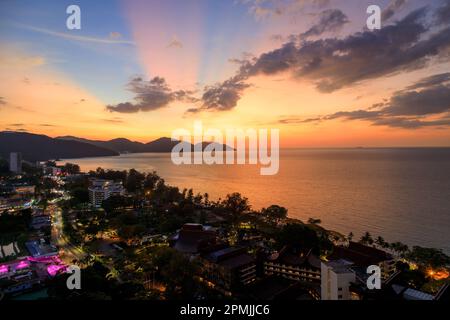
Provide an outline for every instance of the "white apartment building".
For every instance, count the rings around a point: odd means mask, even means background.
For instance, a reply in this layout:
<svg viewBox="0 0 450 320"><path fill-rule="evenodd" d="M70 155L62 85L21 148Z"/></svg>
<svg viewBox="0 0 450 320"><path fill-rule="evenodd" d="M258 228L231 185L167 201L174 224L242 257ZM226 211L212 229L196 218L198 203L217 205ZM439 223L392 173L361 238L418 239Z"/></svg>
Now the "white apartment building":
<svg viewBox="0 0 450 320"><path fill-rule="evenodd" d="M321 300L351 300L352 296L350 290L350 285L355 282L356 277L354 272L349 269L352 263L345 260L335 260L337 261L321 262Z"/></svg>
<svg viewBox="0 0 450 320"><path fill-rule="evenodd" d="M96 179L97 180L92 180L89 189L89 200L92 205L97 208L100 207L103 201L115 195L124 195L125 191L121 182L115 182L110 180Z"/></svg>

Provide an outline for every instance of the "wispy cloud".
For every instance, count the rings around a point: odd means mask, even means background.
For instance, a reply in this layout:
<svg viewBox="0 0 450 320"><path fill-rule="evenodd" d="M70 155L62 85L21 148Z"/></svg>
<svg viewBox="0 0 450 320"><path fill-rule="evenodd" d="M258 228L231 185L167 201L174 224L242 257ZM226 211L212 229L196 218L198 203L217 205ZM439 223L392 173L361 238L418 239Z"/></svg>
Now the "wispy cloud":
<svg viewBox="0 0 450 320"><path fill-rule="evenodd" d="M84 42L90 42L102 44L118 44L135 45L134 41L124 40L117 38L111 37L111 33L108 38L102 38L87 36L77 35L61 32L55 31L48 29L27 25L15 23L13 25L20 28L40 33L69 40Z"/></svg>
<svg viewBox="0 0 450 320"><path fill-rule="evenodd" d="M407 2L407 0L391 0L391 1L385 9L383 10L382 15L382 20L385 21L389 20L390 19L399 11L404 7Z"/></svg>
<svg viewBox="0 0 450 320"><path fill-rule="evenodd" d="M9 68L21 68L25 69L30 68L39 67L46 64L46 60L43 56L35 55L25 55L21 53L18 53L9 49L6 49L2 47L2 51L0 51L0 67Z"/></svg>
<svg viewBox="0 0 450 320"><path fill-rule="evenodd" d="M346 24L350 22L348 18L341 10L335 9L331 9L323 11L319 14L319 21L309 29L305 32L300 35L300 39L307 38L313 36L319 36L327 32L334 32L338 31Z"/></svg>
<svg viewBox="0 0 450 320"><path fill-rule="evenodd" d="M175 36L173 36L172 39L167 46L169 48L179 48L179 49L183 48L183 45L181 41Z"/></svg>
<svg viewBox="0 0 450 320"><path fill-rule="evenodd" d="M102 119L103 122L111 123L115 124L124 123L124 120L120 118L116 117L115 117L111 119Z"/></svg>
<svg viewBox="0 0 450 320"><path fill-rule="evenodd" d="M239 0L238 2L248 6L250 14L257 20L261 20L285 15L289 14L294 15L300 11L302 11L306 6L310 6L312 8L322 8L330 4L330 0L286 0L282 1L276 0Z"/></svg>
<svg viewBox="0 0 450 320"><path fill-rule="evenodd" d="M28 132L28 130L26 129L22 129L24 128L19 129L7 127L3 130L7 131L16 132Z"/></svg>
<svg viewBox="0 0 450 320"><path fill-rule="evenodd" d="M42 124L39 124L39 126L44 127L58 127L56 125L44 123L40 123Z"/></svg>

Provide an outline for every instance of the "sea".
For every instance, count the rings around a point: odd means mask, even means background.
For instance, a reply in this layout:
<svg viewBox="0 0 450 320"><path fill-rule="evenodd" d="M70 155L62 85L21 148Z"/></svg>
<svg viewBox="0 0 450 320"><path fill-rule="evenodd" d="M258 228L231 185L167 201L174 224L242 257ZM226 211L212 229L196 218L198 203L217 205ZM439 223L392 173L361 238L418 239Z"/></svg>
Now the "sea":
<svg viewBox="0 0 450 320"><path fill-rule="evenodd" d="M411 246L415 245L442 249L445 253L450 254L450 148L356 148L352 149L285 149L280 151L279 173L272 176L260 175L260 165L174 165L171 160L170 153L146 153L124 154L119 156L76 159L63 159L60 163L69 162L78 164L82 171L94 170L99 167L106 169L123 170L134 169L147 172L155 171L169 184L181 188L193 188L194 192L208 193L211 200L223 199L229 193L238 192L249 199L253 209L259 209L275 204L286 207L290 217L306 221L310 218L320 219L323 227L337 231L345 235L352 231L357 239L368 230L374 237L381 236L390 242L401 241Z"/></svg>

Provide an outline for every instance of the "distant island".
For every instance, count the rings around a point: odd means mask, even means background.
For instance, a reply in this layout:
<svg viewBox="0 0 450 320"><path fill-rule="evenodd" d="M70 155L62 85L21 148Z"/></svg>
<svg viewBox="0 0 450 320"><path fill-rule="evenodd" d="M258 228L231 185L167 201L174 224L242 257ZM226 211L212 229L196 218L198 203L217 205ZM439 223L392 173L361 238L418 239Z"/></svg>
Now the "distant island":
<svg viewBox="0 0 450 320"><path fill-rule="evenodd" d="M44 135L23 132L3 131L0 134L0 157L8 159L10 152L18 152L22 153L24 159L30 161L42 161L52 159L62 159L92 157L117 156L122 153L166 153L171 152L173 148L180 141L173 141L169 138L163 137L147 143L143 143L129 140L125 138L118 138L106 141L96 140L92 140L71 136L62 136L54 138ZM230 146L222 145L224 151L233 150ZM210 143L204 141L202 149Z"/></svg>

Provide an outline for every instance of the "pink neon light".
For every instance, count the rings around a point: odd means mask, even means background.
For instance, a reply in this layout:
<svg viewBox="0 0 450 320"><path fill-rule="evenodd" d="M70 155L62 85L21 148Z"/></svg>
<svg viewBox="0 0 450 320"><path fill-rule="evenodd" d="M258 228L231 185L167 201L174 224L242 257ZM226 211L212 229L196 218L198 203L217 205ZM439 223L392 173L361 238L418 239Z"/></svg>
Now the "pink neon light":
<svg viewBox="0 0 450 320"><path fill-rule="evenodd" d="M7 273L9 269L8 268L6 265L2 265L1 267L0 265L0 273Z"/></svg>
<svg viewBox="0 0 450 320"><path fill-rule="evenodd" d="M47 268L47 272L48 272L50 276L55 276L59 271L67 269L66 268L66 267L62 265L49 265Z"/></svg>
<svg viewBox="0 0 450 320"><path fill-rule="evenodd" d="M23 260L16 266L16 270L21 269L23 269L29 267L29 263L28 263L24 260Z"/></svg>

